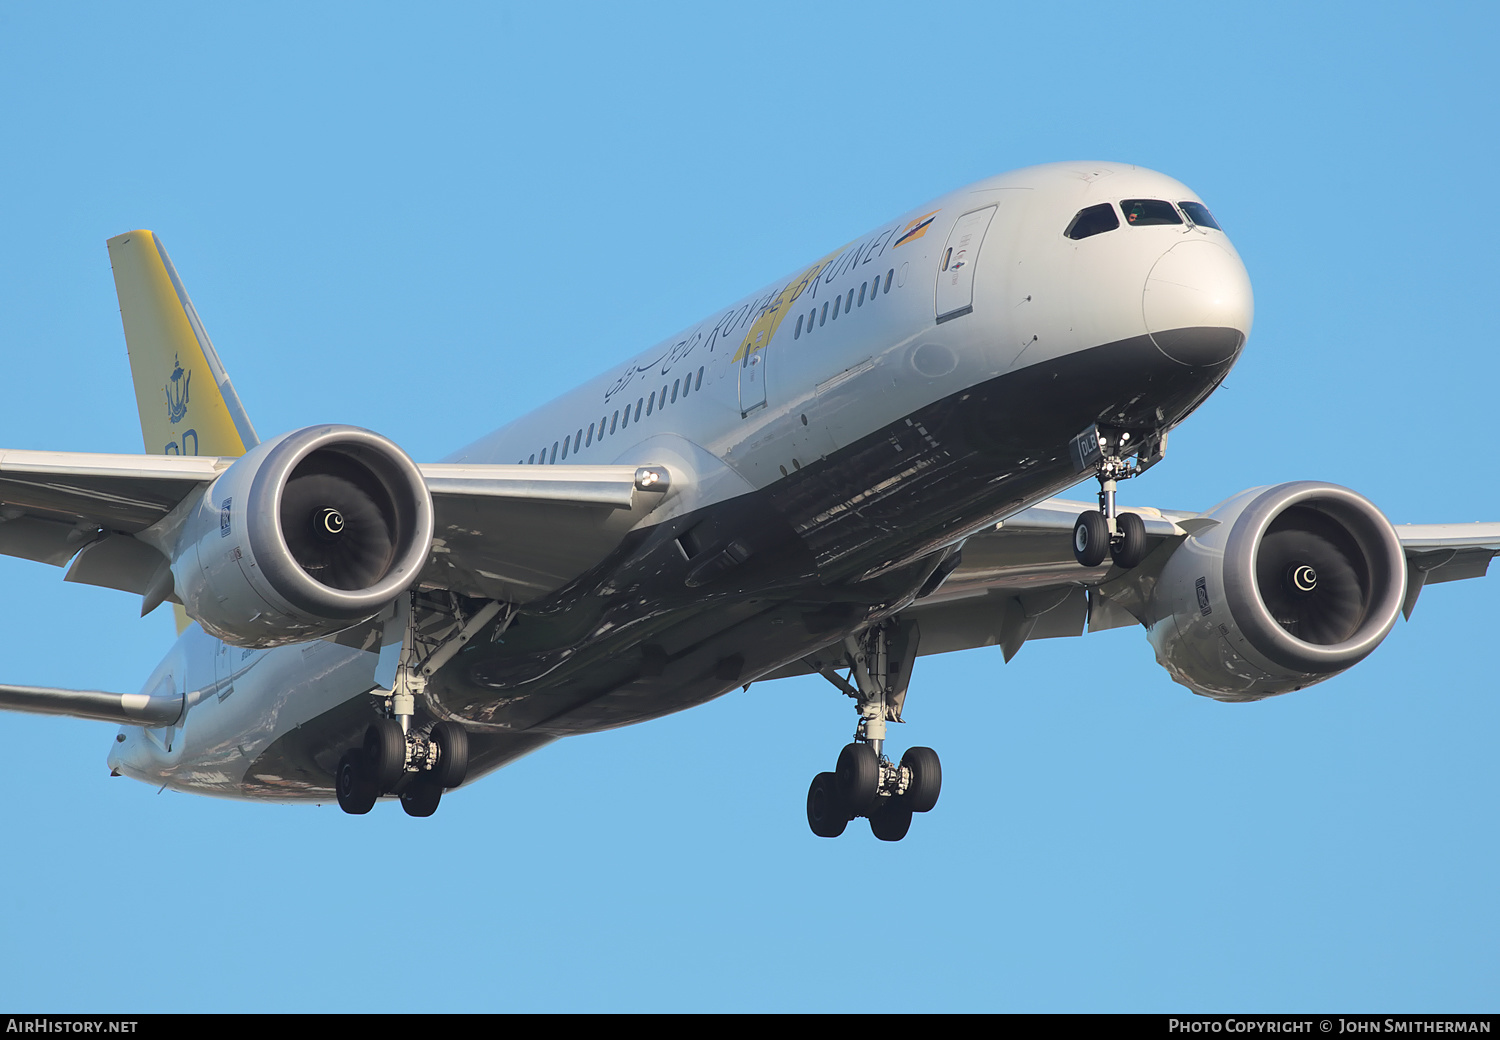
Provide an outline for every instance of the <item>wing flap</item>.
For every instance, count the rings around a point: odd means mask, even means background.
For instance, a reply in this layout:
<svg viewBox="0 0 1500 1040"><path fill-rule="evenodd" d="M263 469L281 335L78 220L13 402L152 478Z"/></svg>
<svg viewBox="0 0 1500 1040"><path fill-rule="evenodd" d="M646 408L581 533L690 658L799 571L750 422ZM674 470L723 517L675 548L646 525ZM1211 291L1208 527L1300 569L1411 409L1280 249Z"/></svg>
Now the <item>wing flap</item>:
<svg viewBox="0 0 1500 1040"><path fill-rule="evenodd" d="M0 554L26 559L61 567L77 553L86 540L96 532L95 528L48 517L28 515L20 507L6 506L0 508ZM6 511L13 511L13 516L4 516Z"/></svg>
<svg viewBox="0 0 1500 1040"><path fill-rule="evenodd" d="M468 596L525 603L562 587L603 560L638 522L661 501L662 494L680 478L661 467L607 466L495 466L437 464L420 466L433 496L436 517L433 553L420 581L426 586L452 589Z"/></svg>

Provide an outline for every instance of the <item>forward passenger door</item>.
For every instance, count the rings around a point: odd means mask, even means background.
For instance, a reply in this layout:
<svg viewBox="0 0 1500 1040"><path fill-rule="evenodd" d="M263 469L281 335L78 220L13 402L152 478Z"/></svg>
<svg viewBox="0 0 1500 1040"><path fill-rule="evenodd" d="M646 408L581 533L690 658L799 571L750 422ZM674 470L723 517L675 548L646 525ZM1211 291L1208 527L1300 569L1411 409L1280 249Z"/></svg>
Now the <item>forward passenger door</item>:
<svg viewBox="0 0 1500 1040"><path fill-rule="evenodd" d="M936 321L940 323L970 313L972 309L974 269L984 236L997 208L993 205L968 213L959 218L950 234L947 244L940 258L935 297Z"/></svg>

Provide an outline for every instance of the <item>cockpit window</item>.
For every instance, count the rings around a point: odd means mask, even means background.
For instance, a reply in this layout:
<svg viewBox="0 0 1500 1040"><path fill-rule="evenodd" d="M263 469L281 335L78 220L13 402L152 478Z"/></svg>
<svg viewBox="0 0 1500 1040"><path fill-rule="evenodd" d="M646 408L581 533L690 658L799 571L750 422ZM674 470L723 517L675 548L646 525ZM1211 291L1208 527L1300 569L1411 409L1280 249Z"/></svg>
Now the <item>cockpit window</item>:
<svg viewBox="0 0 1500 1040"><path fill-rule="evenodd" d="M1162 225L1179 225L1184 222L1170 202L1148 199L1128 199L1121 201L1120 205L1127 223L1133 226Z"/></svg>
<svg viewBox="0 0 1500 1040"><path fill-rule="evenodd" d="M1222 229L1204 205L1198 202L1184 201L1179 203L1181 210L1193 224L1202 227L1206 227L1222 231Z"/></svg>
<svg viewBox="0 0 1500 1040"><path fill-rule="evenodd" d="M1112 205L1106 203L1084 208L1071 221L1063 234L1070 239L1079 240L1119 228L1120 222Z"/></svg>

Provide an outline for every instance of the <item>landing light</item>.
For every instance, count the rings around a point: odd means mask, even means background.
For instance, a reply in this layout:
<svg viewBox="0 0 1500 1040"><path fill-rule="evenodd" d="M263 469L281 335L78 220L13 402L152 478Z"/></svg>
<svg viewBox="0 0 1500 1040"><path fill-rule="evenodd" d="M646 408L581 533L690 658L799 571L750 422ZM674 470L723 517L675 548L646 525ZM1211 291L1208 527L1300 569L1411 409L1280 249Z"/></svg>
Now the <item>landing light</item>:
<svg viewBox="0 0 1500 1040"><path fill-rule="evenodd" d="M669 485L668 474L665 469L658 467L641 467L636 470L634 483L637 490L646 491L666 492Z"/></svg>

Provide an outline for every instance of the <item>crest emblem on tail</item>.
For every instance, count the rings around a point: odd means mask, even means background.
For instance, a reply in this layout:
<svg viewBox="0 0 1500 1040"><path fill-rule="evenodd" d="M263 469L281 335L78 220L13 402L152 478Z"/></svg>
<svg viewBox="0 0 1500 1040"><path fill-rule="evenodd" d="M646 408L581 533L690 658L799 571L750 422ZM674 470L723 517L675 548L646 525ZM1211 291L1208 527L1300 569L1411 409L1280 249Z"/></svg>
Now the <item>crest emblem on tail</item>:
<svg viewBox="0 0 1500 1040"><path fill-rule="evenodd" d="M180 422L186 414L189 400L190 371L185 373L176 356L174 354L174 369L168 382L164 387L169 420L173 424Z"/></svg>

